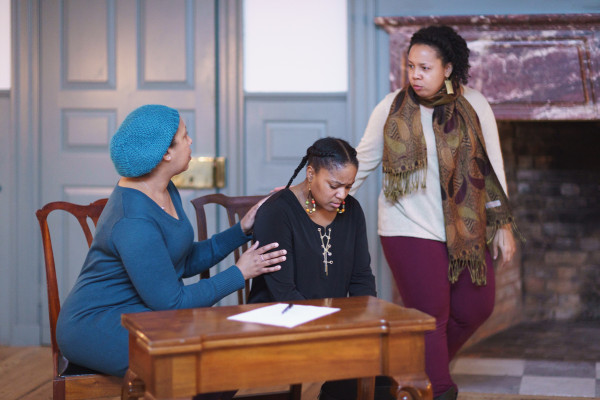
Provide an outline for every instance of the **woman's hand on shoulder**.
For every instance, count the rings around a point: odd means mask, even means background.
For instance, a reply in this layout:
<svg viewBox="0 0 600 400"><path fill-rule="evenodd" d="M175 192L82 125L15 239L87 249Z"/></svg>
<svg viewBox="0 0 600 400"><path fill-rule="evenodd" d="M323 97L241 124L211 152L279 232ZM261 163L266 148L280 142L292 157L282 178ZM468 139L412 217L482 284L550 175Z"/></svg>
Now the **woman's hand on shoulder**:
<svg viewBox="0 0 600 400"><path fill-rule="evenodd" d="M263 274L277 271L281 269L281 265L274 265L282 262L286 260L285 254L287 254L286 250L271 251L280 245L277 243L271 243L259 248L259 242L257 241L240 256L236 265L240 269L245 280L250 279Z"/></svg>
<svg viewBox="0 0 600 400"><path fill-rule="evenodd" d="M502 261L501 265L505 264L511 261L516 251L516 243L511 229L507 226L497 229L493 238L492 243L492 255L494 260L497 260L500 252L503 260Z"/></svg>
<svg viewBox="0 0 600 400"><path fill-rule="evenodd" d="M241 227L244 233L247 234L252 231L255 220L256 213L260 207L270 196L266 196L255 204L244 216L240 221Z"/></svg>

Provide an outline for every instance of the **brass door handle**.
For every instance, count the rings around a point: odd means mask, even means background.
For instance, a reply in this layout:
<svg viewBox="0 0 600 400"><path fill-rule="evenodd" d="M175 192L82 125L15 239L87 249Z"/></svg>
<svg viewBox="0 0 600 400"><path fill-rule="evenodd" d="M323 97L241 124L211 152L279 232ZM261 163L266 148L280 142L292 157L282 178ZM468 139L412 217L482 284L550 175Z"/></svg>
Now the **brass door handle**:
<svg viewBox="0 0 600 400"><path fill-rule="evenodd" d="M196 189L225 188L225 157L192 157L187 170L175 176L172 180L177 187L181 189Z"/></svg>

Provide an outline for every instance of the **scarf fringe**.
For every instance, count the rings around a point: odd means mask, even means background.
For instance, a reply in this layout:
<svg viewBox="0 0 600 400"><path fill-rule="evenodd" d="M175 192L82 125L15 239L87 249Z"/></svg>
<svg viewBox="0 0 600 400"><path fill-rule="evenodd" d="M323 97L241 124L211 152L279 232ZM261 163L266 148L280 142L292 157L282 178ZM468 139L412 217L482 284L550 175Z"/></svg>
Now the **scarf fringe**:
<svg viewBox="0 0 600 400"><path fill-rule="evenodd" d="M426 188L426 167L422 167L418 169L407 171L397 172L384 168L383 186L385 198L391 201L397 201L401 197L417 190Z"/></svg>
<svg viewBox="0 0 600 400"><path fill-rule="evenodd" d="M456 259L450 261L448 276L449 281L453 284L457 282L460 275L466 267L468 269L473 283L479 286L485 286L487 283L487 265L485 261L480 259L476 255L472 254L465 259Z"/></svg>

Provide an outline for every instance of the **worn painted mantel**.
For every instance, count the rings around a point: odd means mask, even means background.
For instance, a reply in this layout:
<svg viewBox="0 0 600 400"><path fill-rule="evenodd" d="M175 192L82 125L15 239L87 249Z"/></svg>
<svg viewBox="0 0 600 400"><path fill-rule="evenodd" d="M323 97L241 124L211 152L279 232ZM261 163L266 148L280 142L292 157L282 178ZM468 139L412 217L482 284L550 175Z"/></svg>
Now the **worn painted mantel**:
<svg viewBox="0 0 600 400"><path fill-rule="evenodd" d="M413 33L423 26L442 24L452 26L466 40L471 51L470 60L471 67L469 85L481 91L492 105L497 120L600 120L600 14L571 14L567 15L497 15L475 16L401 17L377 17L374 22L390 34L390 78L392 91L407 84L406 69L407 46Z"/></svg>

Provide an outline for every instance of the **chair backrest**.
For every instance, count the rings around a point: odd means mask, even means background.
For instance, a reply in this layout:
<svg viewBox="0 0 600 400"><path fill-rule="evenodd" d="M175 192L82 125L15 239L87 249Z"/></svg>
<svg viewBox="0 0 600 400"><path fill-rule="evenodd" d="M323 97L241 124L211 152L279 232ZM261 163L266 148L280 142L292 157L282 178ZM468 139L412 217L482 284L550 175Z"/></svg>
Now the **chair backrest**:
<svg viewBox="0 0 600 400"><path fill-rule="evenodd" d="M207 220L204 206L208 204L216 204L225 208L227 212L228 220L230 227L236 224L247 213L249 209L266 196L238 196L232 197L219 193L199 197L191 201L195 209L197 220L198 240L200 241L208 239L207 228ZM246 304L249 293L249 281L246 281L245 290L238 291L238 300L239 304ZM234 250L234 258L236 263L243 251L247 250L249 245L245 244L239 248ZM208 270L200 274L203 279L210 277L210 271Z"/></svg>
<svg viewBox="0 0 600 400"><path fill-rule="evenodd" d="M88 205L80 205L62 201L52 202L45 205L40 209L36 211L36 215L39 222L41 232L46 272L50 329L54 370L55 377L59 372L59 363L62 358L56 339L56 326L57 320L60 310L60 301L52 242L50 230L47 219L49 214L56 210L61 210L73 215L79 223L85 236L88 246L91 246L93 235L89 225L88 218L92 221L95 227L108 199L104 198L96 201Z"/></svg>

